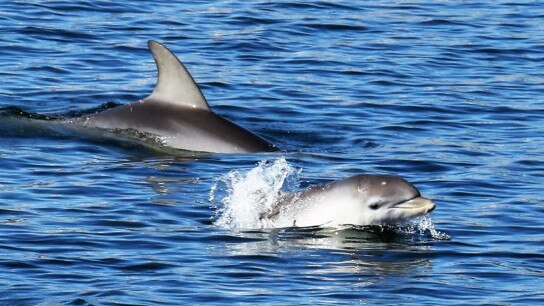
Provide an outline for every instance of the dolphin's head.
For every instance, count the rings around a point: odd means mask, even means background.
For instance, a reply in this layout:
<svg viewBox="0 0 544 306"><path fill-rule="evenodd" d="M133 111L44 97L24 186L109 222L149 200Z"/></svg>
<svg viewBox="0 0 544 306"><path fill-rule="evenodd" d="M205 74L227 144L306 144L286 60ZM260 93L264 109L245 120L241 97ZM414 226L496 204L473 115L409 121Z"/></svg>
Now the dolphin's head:
<svg viewBox="0 0 544 306"><path fill-rule="evenodd" d="M285 194L269 213L261 215L261 219L268 219L274 222L275 226L297 226L301 227L318 226L357 225L361 226L395 224L427 213L435 209L435 204L429 199L422 197L419 191L411 184L402 178L385 175L357 175L346 179L337 181L328 184L314 186L298 194Z"/></svg>
<svg viewBox="0 0 544 306"><path fill-rule="evenodd" d="M356 195L360 208L373 224L384 224L400 222L415 217L423 215L435 209L435 204L429 199L421 196L417 188L405 180L399 177L384 175L359 175L348 179L357 186Z"/></svg>

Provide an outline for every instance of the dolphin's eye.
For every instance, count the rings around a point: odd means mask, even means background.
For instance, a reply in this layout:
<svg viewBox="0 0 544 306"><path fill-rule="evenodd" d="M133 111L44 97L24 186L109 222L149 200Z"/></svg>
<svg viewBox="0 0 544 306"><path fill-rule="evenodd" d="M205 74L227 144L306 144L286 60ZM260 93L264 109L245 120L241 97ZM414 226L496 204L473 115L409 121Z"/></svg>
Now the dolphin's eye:
<svg viewBox="0 0 544 306"><path fill-rule="evenodd" d="M376 210L379 208L379 204L377 203L373 203L375 204L371 204L369 207L371 208L369 209Z"/></svg>

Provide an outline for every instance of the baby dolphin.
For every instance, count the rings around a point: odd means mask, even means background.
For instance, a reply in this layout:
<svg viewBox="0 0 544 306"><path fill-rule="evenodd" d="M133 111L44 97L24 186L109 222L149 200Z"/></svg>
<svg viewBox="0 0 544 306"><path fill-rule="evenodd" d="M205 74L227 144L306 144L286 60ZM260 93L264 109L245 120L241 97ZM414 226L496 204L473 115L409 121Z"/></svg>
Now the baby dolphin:
<svg viewBox="0 0 544 306"><path fill-rule="evenodd" d="M197 84L184 66L172 52L162 45L154 41L149 41L148 46L154 57L158 72L158 80L156 86L150 96L142 100L87 116L82 118L84 126L105 129L112 131L135 131L157 136L163 144L170 147L192 151L196 151L220 153L239 153L277 151L275 146L257 135L216 114L212 111Z"/></svg>
<svg viewBox="0 0 544 306"><path fill-rule="evenodd" d="M282 195L279 200L269 212L262 215L260 219L269 221L277 227L288 227L293 226L302 227L317 226L332 227L344 225L354 225L358 226L373 225L382 225L398 223L430 212L435 209L435 204L429 199L421 196L417 188L402 178L386 175L357 175L346 179L322 185L313 186L302 192Z"/></svg>

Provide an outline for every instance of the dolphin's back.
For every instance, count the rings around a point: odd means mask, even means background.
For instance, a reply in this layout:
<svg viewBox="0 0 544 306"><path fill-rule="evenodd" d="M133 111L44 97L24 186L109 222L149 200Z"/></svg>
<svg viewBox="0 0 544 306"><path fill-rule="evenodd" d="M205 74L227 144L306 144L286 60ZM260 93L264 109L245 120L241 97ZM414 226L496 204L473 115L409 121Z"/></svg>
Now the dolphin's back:
<svg viewBox="0 0 544 306"><path fill-rule="evenodd" d="M125 130L129 129L151 134L157 136L163 144L171 147L193 151L199 151L221 153L261 152L276 151L275 146L251 132L219 116L212 111L197 84L184 66L171 51L157 42L149 41L148 45L154 57L158 72L158 80L153 92L145 99L85 117L85 125L93 127L115 130Z"/></svg>
<svg viewBox="0 0 544 306"><path fill-rule="evenodd" d="M86 118L85 125L112 130L134 130L158 136L163 144L175 148L194 151L230 153L261 152L277 151L275 146L262 138L230 121L210 111L198 109L193 109L151 100L121 106L92 115Z"/></svg>

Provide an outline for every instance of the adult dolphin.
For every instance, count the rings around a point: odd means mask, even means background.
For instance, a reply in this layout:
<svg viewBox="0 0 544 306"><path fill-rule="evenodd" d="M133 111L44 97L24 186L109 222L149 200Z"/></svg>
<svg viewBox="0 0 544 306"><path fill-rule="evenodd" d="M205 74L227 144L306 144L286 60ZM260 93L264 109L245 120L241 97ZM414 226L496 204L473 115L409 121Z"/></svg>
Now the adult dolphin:
<svg viewBox="0 0 544 306"><path fill-rule="evenodd" d="M145 99L87 116L82 118L84 126L111 130L116 131L122 130L137 131L157 136L163 145L184 150L221 153L269 152L277 150L275 146L257 135L216 114L212 111L197 84L184 66L172 52L156 41L148 41L148 46L154 57L158 72L158 81L152 93Z"/></svg>
<svg viewBox="0 0 544 306"><path fill-rule="evenodd" d="M302 192L282 195L279 200L271 210L261 216L261 220L269 221L273 227L286 227L293 226L304 227L315 226L334 227L344 225L356 225L360 226L392 224L402 222L425 214L434 210L435 205L430 199L422 197L418 189L406 180L398 177L386 175L358 175L323 185L313 186Z"/></svg>

